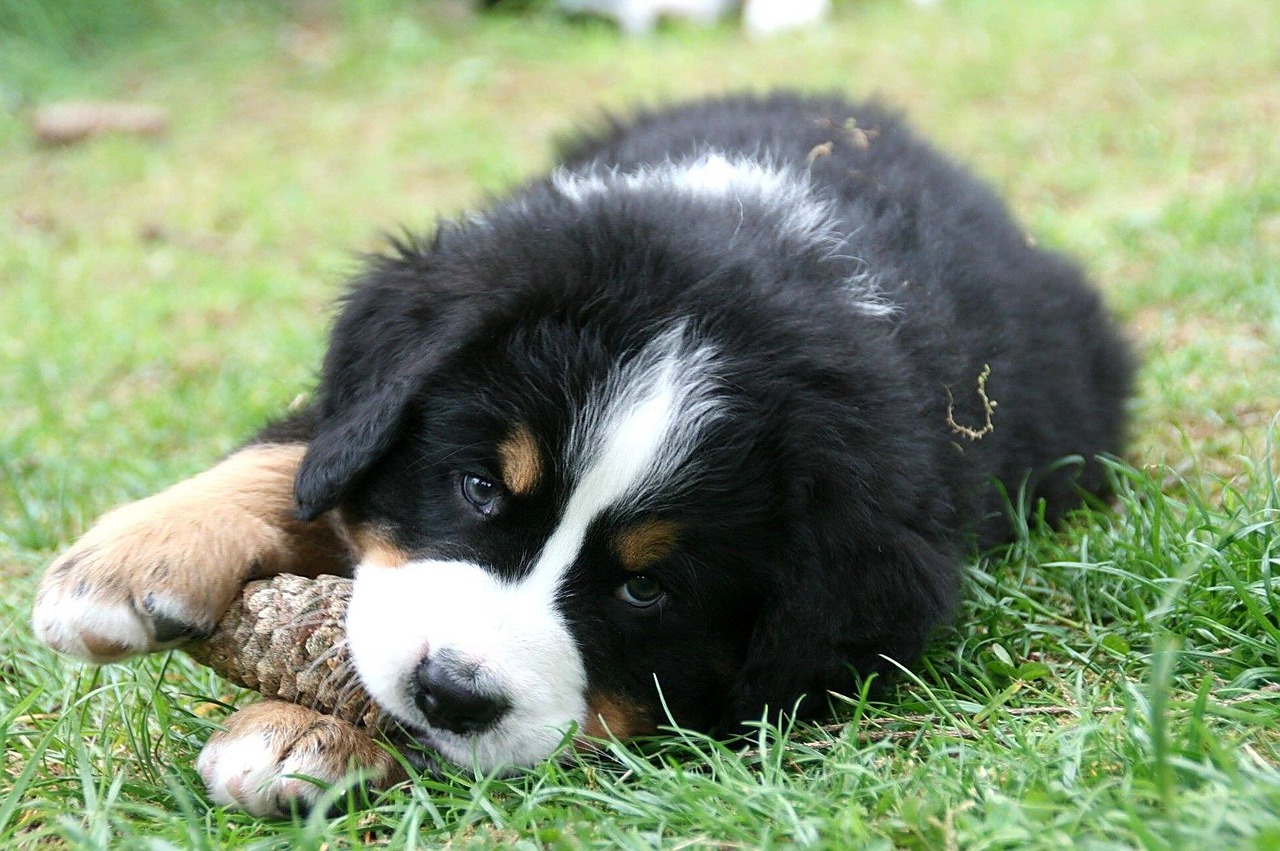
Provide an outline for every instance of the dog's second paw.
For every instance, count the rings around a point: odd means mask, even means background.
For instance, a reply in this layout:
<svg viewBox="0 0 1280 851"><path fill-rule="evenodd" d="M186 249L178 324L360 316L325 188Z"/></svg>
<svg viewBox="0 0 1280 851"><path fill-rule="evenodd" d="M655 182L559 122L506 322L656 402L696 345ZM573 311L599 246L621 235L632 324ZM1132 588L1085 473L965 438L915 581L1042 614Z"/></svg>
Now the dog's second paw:
<svg viewBox="0 0 1280 851"><path fill-rule="evenodd" d="M31 622L37 637L52 648L85 661L101 664L180 645L210 633L224 606L186 598L165 581L163 569L151 564L134 571L119 570L112 552L76 548L50 567L37 594Z"/></svg>
<svg viewBox="0 0 1280 851"><path fill-rule="evenodd" d="M398 764L363 731L343 721L291 703L267 701L242 708L227 718L222 729L209 739L197 760L197 769L215 804L237 806L256 816L286 817L292 812L304 813L312 810L326 790L358 769L366 786L379 789L401 778Z"/></svg>
<svg viewBox="0 0 1280 851"><path fill-rule="evenodd" d="M55 649L91 662L104 663L178 646L208 635L248 578L277 572L296 546L287 532L292 506L292 476L302 452L301 447L250 447L211 469L155 495L108 513L48 569L38 590L32 620L37 637Z"/></svg>

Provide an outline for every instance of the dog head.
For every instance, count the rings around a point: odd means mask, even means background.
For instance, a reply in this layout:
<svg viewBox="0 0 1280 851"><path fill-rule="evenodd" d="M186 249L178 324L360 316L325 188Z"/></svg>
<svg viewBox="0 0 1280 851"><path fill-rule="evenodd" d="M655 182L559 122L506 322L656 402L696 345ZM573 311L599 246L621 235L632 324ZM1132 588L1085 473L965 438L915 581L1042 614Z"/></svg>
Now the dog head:
<svg viewBox="0 0 1280 851"><path fill-rule="evenodd" d="M949 509L934 492L906 411L915 405L891 379L895 358L872 320L860 336L813 305L815 264L834 262L811 246L780 244L767 209L756 222L737 205L623 204L546 188L483 217L441 228L431 245L407 243L371 266L344 302L325 363L315 431L295 486L302 515L338 512L360 557L348 621L349 642L360 676L376 699L448 760L487 769L545 759L570 731L626 736L651 732L669 718L685 726L724 731L769 712L824 705L824 693L885 666L881 653L906 660L918 654L925 631L945 613L953 584L950 555L927 542ZM753 226L767 247L725 255L726 242L751 236Z"/></svg>

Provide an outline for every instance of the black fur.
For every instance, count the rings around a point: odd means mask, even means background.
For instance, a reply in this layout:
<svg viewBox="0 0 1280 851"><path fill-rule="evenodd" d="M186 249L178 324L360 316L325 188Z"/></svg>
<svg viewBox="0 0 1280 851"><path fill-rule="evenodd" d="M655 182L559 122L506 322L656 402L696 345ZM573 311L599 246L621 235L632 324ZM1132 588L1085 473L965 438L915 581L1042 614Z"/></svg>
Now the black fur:
<svg viewBox="0 0 1280 851"><path fill-rule="evenodd" d="M1097 297L1071 262L1031 244L992 192L912 135L897 116L874 104L782 94L708 100L615 122L567 147L562 162L573 171L610 168L625 172L714 149L808 172L818 191L834 203L845 240L836 252L779 234L777 209L695 202L659 191L568 200L547 181L534 182L475 218L445 224L426 242L407 240L369 266L347 297L333 333L316 407L281 428L311 436L297 484L299 511L310 518L337 507L351 523L373 521L413 553L459 553L517 577L552 525L568 485L557 470L536 499L509 517L479 518L456 498L457 471L494 471L494 448L511 422L527 422L549 450L564 441L577 403L618 362L676 320L718 347L733 414L717 423L700 453L698 487L673 495L664 510L691 531L658 570L672 597L660 617L637 617L612 603L620 573L609 564L605 529L588 540L565 607L594 687L656 708L655 672L667 705L681 724L724 731L770 710L822 711L824 691L852 689L855 676L891 670L885 656L909 665L954 605L964 556L1010 533L998 482L1012 494L1025 483L1054 519L1105 484L1096 456L1120 450L1131 357ZM875 279L895 313L876 317L851 305L846 280ZM955 430L986 422L977 380L988 366L993 430L974 441Z"/></svg>

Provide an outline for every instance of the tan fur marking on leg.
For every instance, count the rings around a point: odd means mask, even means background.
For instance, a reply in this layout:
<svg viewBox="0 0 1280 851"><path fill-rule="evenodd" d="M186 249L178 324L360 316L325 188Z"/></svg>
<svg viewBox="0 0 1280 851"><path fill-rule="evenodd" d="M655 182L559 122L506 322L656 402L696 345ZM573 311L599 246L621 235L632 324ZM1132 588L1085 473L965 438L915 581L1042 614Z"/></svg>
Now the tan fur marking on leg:
<svg viewBox="0 0 1280 851"><path fill-rule="evenodd" d="M293 479L306 447L301 445L266 445L246 447L215 466L156 495L109 512L77 543L77 550L87 544L95 545L98 557L80 567L79 577L92 583L110 578L119 563L130 564L129 572L175 571L188 589L206 586L214 596L227 580L240 584L247 580L287 572L309 575L334 571L334 563L342 559L343 547L328 518L306 524L294 518ZM110 561L101 557L108 548L113 552Z"/></svg>
<svg viewBox="0 0 1280 851"><path fill-rule="evenodd" d="M308 575L338 572L346 562L347 555L334 517L327 515L315 521L305 522L295 518L294 479L306 449L303 444L269 445L244 448L210 470L188 481L191 485L201 485L191 496L197 507L207 508L226 532L235 531L245 535L255 547L253 578L285 573Z"/></svg>
<svg viewBox="0 0 1280 851"><path fill-rule="evenodd" d="M244 448L210 469L150 497L108 512L46 572L38 592L33 620L41 638L58 649L99 663L166 647L212 627L247 580L287 572L309 575L346 572L350 557L332 513L310 523L294 518L293 480L306 446L265 444Z"/></svg>
<svg viewBox="0 0 1280 851"><path fill-rule="evenodd" d="M503 482L510 491L517 495L527 495L536 488L542 478L542 460L535 437L527 425L518 424L510 435L499 444L498 450Z"/></svg>
<svg viewBox="0 0 1280 851"><path fill-rule="evenodd" d="M604 692L593 692L588 697L588 714L581 731L584 736L592 738L607 738L611 735L619 739L651 734L657 731L651 712L632 699L622 695Z"/></svg>
<svg viewBox="0 0 1280 851"><path fill-rule="evenodd" d="M613 548L624 569L634 572L641 571L671 554L677 546L682 529L679 523L667 520L649 520L633 526L617 535L613 541Z"/></svg>
<svg viewBox="0 0 1280 851"><path fill-rule="evenodd" d="M299 445L264 445L245 448L215 466L160 493L109 512L75 544L75 552L94 547L79 570L82 579L93 581L103 578L100 571L114 567L101 557L106 549L112 550L111 563L125 562L141 570L166 561L168 569L203 569L211 566L215 573L233 573L243 576L267 576L282 572L321 573L342 557L343 546L327 518L307 524L294 518L293 478L306 447Z"/></svg>

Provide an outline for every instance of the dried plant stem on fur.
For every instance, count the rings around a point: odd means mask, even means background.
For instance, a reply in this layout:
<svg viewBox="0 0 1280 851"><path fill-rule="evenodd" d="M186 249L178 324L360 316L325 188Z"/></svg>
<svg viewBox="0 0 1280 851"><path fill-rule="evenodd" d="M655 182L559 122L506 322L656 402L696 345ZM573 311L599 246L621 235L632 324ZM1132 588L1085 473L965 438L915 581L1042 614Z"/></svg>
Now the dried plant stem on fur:
<svg viewBox="0 0 1280 851"><path fill-rule="evenodd" d="M384 715L361 686L347 649L344 619L351 592L350 579L324 575L313 579L294 575L283 575L248 583L209 638L188 648L190 655L233 683L260 692L263 696L292 702L363 727L383 727Z"/></svg>
<svg viewBox="0 0 1280 851"><path fill-rule="evenodd" d="M957 423L954 418L954 399L949 387L944 387L947 395L947 424L953 432L960 434L972 441L979 440L994 431L993 416L994 410L997 406L997 402L989 398L986 392L986 384L991 372L990 364L985 364L977 380L977 392L983 406L985 421L982 429L976 429Z"/></svg>

